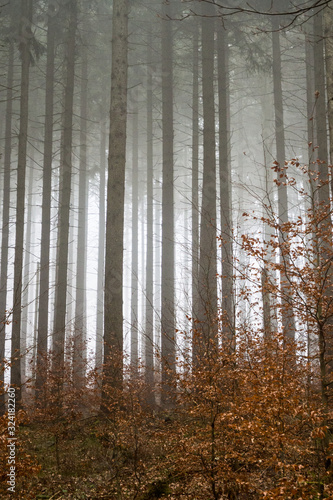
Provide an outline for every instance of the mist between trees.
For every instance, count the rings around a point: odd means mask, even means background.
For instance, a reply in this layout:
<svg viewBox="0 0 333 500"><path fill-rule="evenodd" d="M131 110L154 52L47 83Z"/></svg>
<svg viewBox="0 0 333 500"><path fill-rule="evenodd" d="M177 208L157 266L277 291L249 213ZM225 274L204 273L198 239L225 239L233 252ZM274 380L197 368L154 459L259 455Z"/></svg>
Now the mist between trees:
<svg viewBox="0 0 333 500"><path fill-rule="evenodd" d="M249 0L174 0L162 1L12 0L0 7L0 112L0 206L1 220L0 289L0 498L113 499L333 499L332 433L333 429L333 236L332 232L333 94L333 5L331 0ZM7 403L15 389L17 442L15 470L8 467L7 432L13 418ZM8 473L16 486L9 491Z"/></svg>

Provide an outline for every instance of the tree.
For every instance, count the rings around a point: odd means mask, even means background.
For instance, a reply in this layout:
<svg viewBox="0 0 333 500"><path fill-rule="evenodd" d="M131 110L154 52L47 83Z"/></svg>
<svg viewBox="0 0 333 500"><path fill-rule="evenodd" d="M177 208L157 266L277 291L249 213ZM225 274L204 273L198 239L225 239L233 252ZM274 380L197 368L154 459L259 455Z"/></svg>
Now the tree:
<svg viewBox="0 0 333 500"><path fill-rule="evenodd" d="M48 7L47 26L47 43L46 66L45 112L44 147L43 161L42 214L42 225L40 251L40 289L38 309L38 323L36 373L36 396L38 400L45 378L45 371L43 366L47 352L47 348L49 309L50 260L51 205L52 173L53 141L54 89L55 42L56 30L56 16L53 10L54 6L51 0Z"/></svg>
<svg viewBox="0 0 333 500"><path fill-rule="evenodd" d="M139 353L138 350L139 343L138 334L138 290L139 282L138 271L139 273L138 264L138 204L139 200L138 185L138 175L139 163L138 159L139 153L138 149L139 147L138 140L139 142L139 120L138 97L137 89L135 89L133 98L132 121L132 258L131 281L131 288L132 292L131 301L131 362L134 372L137 370Z"/></svg>
<svg viewBox="0 0 333 500"><path fill-rule="evenodd" d="M215 10L213 6L203 3L201 12L202 16L201 24L202 36L202 88L203 122L203 170L202 193L202 202L200 214L200 246L198 292L199 293L197 319L198 323L196 327L197 333L193 340L193 356L194 362L209 352L212 343L217 342L217 258L216 225L216 173L215 140L214 69L214 18Z"/></svg>
<svg viewBox="0 0 333 500"><path fill-rule="evenodd" d="M2 415L4 411L4 393L3 389L5 368L4 364L6 327L8 319L8 314L6 309L7 299L8 275L8 264L9 226L10 198L10 178L11 166L12 144L12 126L13 92L13 84L14 80L13 76L14 68L14 40L10 39L8 49L8 61L7 80L6 105L5 128L5 142L4 171L2 209L2 230L1 253L0 284L0 313L1 317L0 328L0 361L1 365L0 372L0 414Z"/></svg>
<svg viewBox="0 0 333 500"><path fill-rule="evenodd" d="M220 25L217 27L218 74L219 116L219 157L220 191L221 230L222 264L222 329L226 343L232 344L234 333L234 315L233 266L232 229L231 198L231 173L230 150L230 110L229 89L228 46L227 33L224 26Z"/></svg>
<svg viewBox="0 0 333 500"><path fill-rule="evenodd" d="M107 401L108 397L106 389L108 385L122 388L123 376L123 315L122 311L123 303L123 245L124 223L124 196L125 174L126 148L127 100L128 50L128 0L115 0L113 4L112 39L112 62L109 147L107 201L105 276L104 319L104 339L103 404Z"/></svg>
<svg viewBox="0 0 333 500"><path fill-rule="evenodd" d="M325 51L326 79L328 111L329 136L330 138L330 163L333 164L333 34L332 27L333 11L332 6L328 4L324 12L324 29ZM318 41L319 45L322 43Z"/></svg>
<svg viewBox="0 0 333 500"><path fill-rule="evenodd" d="M147 241L146 264L146 300L145 329L144 345L145 347L145 380L148 388L152 389L154 381L154 361L153 357L154 335L154 309L153 305L154 295L153 268L154 270L154 256L153 224L154 222L153 215L154 209L153 182L154 177L153 162L153 80L152 75L153 70L152 66L153 62L152 57L152 43L153 35L151 26L149 26L149 30L147 38L147 93L146 97L147 107ZM152 394L149 400L153 401L154 397Z"/></svg>
<svg viewBox="0 0 333 500"><path fill-rule="evenodd" d="M287 188L284 177L286 155L285 150L284 117L282 87L282 70L280 40L280 30L279 18L273 16L272 24L273 80L275 123L276 151L276 163L278 195L278 215L280 224L288 225L288 197ZM285 267L283 265L281 274L282 302L281 314L282 316L282 323L286 339L295 339L295 321L291 306L290 308L290 296L288 282L288 278L284 275ZM284 254L284 257L279 257L286 260L287 267L289 259L288 254ZM281 245L285 237L284 233L280 233Z"/></svg>
<svg viewBox="0 0 333 500"><path fill-rule="evenodd" d="M162 142L163 158L162 201L162 264L161 297L162 302L161 317L161 345L162 367L162 396L165 404L172 403L169 395L171 379L175 370L175 342L174 311L174 196L173 192L174 186L174 141L173 102L173 36L172 29L173 1L168 4L163 3L162 36Z"/></svg>
<svg viewBox="0 0 333 500"><path fill-rule="evenodd" d="M80 120L80 156L79 179L78 228L77 249L76 292L75 308L74 347L74 357L73 361L74 373L74 378L76 387L83 387L83 383L85 372L86 348L86 278L87 256L87 216L88 206L87 171L87 123L88 115L87 111L88 97L88 63L87 48L83 46L81 77L80 102L81 113Z"/></svg>
<svg viewBox="0 0 333 500"><path fill-rule="evenodd" d="M21 55L21 85L20 108L20 125L18 147L18 157L16 201L16 217L14 279L13 318L11 353L11 384L17 388L16 399L18 407L21 403L21 371L20 367L21 359L21 343L20 339L21 331L22 291L24 236L25 196L25 187L28 131L29 81L29 73L31 58L30 49L31 51L32 33L31 31L33 0L21 0L20 23L20 42L19 46Z"/></svg>
<svg viewBox="0 0 333 500"><path fill-rule="evenodd" d="M198 302L198 284L199 262L199 28L199 22L195 22L193 37L193 63L192 102L192 187L192 229L192 287L192 316L193 318L192 327L195 328L195 320L197 312Z"/></svg>
<svg viewBox="0 0 333 500"><path fill-rule="evenodd" d="M96 359L95 363L98 371L101 371L103 359L103 333L104 313L103 315L104 303L103 299L104 291L104 269L105 247L105 196L106 174L106 121L103 111L102 113L101 120L100 143L100 162L99 199L99 227L98 250L97 295L97 307L96 330Z"/></svg>
<svg viewBox="0 0 333 500"><path fill-rule="evenodd" d="M68 7L68 26L66 46L66 77L64 93L64 102L62 122L61 159L60 172L60 183L58 225L57 260L56 276L55 299L55 309L53 331L53 344L54 358L53 371L59 378L60 393L62 385L62 376L64 364L65 344L66 310L67 276L68 270L68 253L69 231L70 207L72 172L72 150L73 128L73 106L74 84L75 53L77 21L77 0L73 0Z"/></svg>

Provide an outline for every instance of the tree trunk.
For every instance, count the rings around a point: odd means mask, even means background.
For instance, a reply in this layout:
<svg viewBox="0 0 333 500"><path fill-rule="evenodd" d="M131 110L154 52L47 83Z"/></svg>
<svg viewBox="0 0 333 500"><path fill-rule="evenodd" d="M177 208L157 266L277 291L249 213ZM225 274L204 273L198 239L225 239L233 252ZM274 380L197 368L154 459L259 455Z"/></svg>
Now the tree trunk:
<svg viewBox="0 0 333 500"><path fill-rule="evenodd" d="M83 387L86 364L86 280L87 254L87 214L88 206L87 165L87 122L88 116L87 111L88 89L88 71L87 50L83 45L82 64L80 105L81 109L80 116L80 154L78 206L78 226L77 249L76 264L77 262L76 275L76 290L75 313L74 342L74 357L73 361L74 379L74 383L77 388Z"/></svg>
<svg viewBox="0 0 333 500"><path fill-rule="evenodd" d="M20 367L21 359L21 325L22 287L24 231L25 199L25 189L27 146L28 119L29 89L30 51L32 34L31 30L32 14L32 0L21 0L20 53L21 51L21 86L20 109L20 121L18 151L17 186L16 211L16 228L14 272L13 309L12 339L11 348L11 385L16 387L16 403L19 408L21 404L21 371Z"/></svg>
<svg viewBox="0 0 333 500"><path fill-rule="evenodd" d="M38 318L37 352L36 367L36 399L40 398L40 393L46 381L45 363L47 352L47 345L49 310L50 263L50 243L51 219L52 167L53 144L54 84L55 35L56 31L56 20L53 12L48 16L47 39L46 80L45 101L45 118L44 141L43 170L42 218L40 260L40 290L39 295ZM51 0L49 8L52 9L52 0Z"/></svg>
<svg viewBox="0 0 333 500"><path fill-rule="evenodd" d="M138 173L138 106L137 104L138 94L136 90L133 97L134 106L132 110L132 193L132 250L131 248L132 258L131 287L131 365L136 373L138 366L138 286L139 282L138 277L138 235Z"/></svg>
<svg viewBox="0 0 333 500"><path fill-rule="evenodd" d="M322 186L318 191L320 203L326 204L330 204L329 195L328 172L328 158L327 135L326 108L325 75L324 46L323 33L323 20L322 11L314 16L314 67L315 89L317 93L315 108L315 120L317 145L318 147L317 151L318 159L319 181ZM331 78L328 76L327 81Z"/></svg>
<svg viewBox="0 0 333 500"><path fill-rule="evenodd" d="M173 140L174 136L173 121L173 46L172 21L167 18L172 18L172 2L163 5L162 34L162 139L163 161L162 200L162 267L161 290L161 344L162 366L162 403L166 405L172 404L171 383L175 369L175 342L174 309L174 211L173 174L174 164Z"/></svg>
<svg viewBox="0 0 333 500"><path fill-rule="evenodd" d="M223 340L229 349L234 347L234 323L233 274L233 256L232 233L231 196L231 174L229 117L230 113L229 108L229 80L228 53L227 32L220 22L217 31L218 55L218 81L219 103L219 157L220 191L221 229L222 261L222 332Z"/></svg>
<svg viewBox="0 0 333 500"><path fill-rule="evenodd" d="M99 226L98 249L98 267L97 290L97 308L96 331L96 356L95 365L98 371L101 372L103 359L103 325L104 315L103 311L104 283L104 269L105 247L105 197L106 175L106 125L104 117L102 117L101 124L100 160L100 172L99 195Z"/></svg>
<svg viewBox="0 0 333 500"><path fill-rule="evenodd" d="M329 131L330 145L329 152L330 164L333 165L333 8L331 5L327 5L324 14L324 29L325 51L326 78L328 110L328 117ZM315 19L323 14L320 13L315 16ZM333 177L331 180L333 191Z"/></svg>
<svg viewBox="0 0 333 500"><path fill-rule="evenodd" d="M193 37L193 52L192 69L193 73L192 90L192 184L191 188L192 192L192 250L192 330L195 330L195 321L197 317L198 310L198 296L199 252L199 167L199 34L200 26L198 22L195 22Z"/></svg>
<svg viewBox="0 0 333 500"><path fill-rule="evenodd" d="M33 201L33 170L34 166L33 155L29 170L27 196L26 194L27 210L26 222L25 241L24 264L22 299L22 315L21 322L22 326L21 331L21 369L22 391L22 396L24 399L25 391L25 386L27 378L27 339L28 335L30 295L31 283L30 269L31 267L31 251L32 231L33 209L34 204Z"/></svg>
<svg viewBox="0 0 333 500"><path fill-rule="evenodd" d="M154 309L153 305L154 295L154 284L153 280L154 258L153 223L153 210L154 206L153 189L153 178L154 174L153 167L153 101L152 56L152 31L150 27L147 42L147 108L147 231L146 274L146 295L145 299L146 303L145 334L144 340L145 352L145 379L149 392L149 399L152 404L154 399L154 395L152 391L154 380L153 347L154 349Z"/></svg>
<svg viewBox="0 0 333 500"><path fill-rule="evenodd" d="M280 45L279 22L276 15L272 20L273 74L274 105L275 115L276 157L278 171L277 179L278 183L278 215L280 227L279 242L280 240L280 261L283 266L283 270L281 271L282 323L284 335L286 339L295 340L295 324L292 306L292 297L287 275L289 266L289 254L283 251L283 244L285 231L284 226L288 221L288 201L287 188L284 177L285 173L285 147L284 124L283 107L282 84L281 50Z"/></svg>
<svg viewBox="0 0 333 500"><path fill-rule="evenodd" d="M127 95L128 51L128 0L114 0L113 7L112 42L112 62L109 147L107 201L106 242L105 277L104 318L104 372L102 401L103 407L108 399L107 386L122 388L123 376L123 247L124 221L124 196L126 152Z"/></svg>
<svg viewBox="0 0 333 500"><path fill-rule="evenodd" d="M202 89L203 111L203 178L200 235L199 284L199 297L198 316L197 335L194 335L193 344L193 351L194 365L202 360L202 356L210 352L212 345L217 343L217 255L216 232L216 169L215 144L214 73L214 21L213 17L215 12L214 6L207 4L202 4Z"/></svg>
<svg viewBox="0 0 333 500"><path fill-rule="evenodd" d="M10 186L11 164L12 142L12 117L13 91L14 51L14 43L10 42L9 46L6 101L5 132L4 174L2 208L2 229L1 252L0 285L0 313L1 317L0 326L0 416L5 412L4 395L2 388L4 381L4 365L6 326L8 318L7 306L8 268L9 223L10 205Z"/></svg>
<svg viewBox="0 0 333 500"><path fill-rule="evenodd" d="M73 99L74 89L75 44L76 40L77 18L77 1L75 0L69 5L69 18L68 35L66 47L66 77L64 99L63 122L62 126L63 130L61 149L60 187L59 202L57 257L57 268L55 290L55 306L53 344L54 360L53 367L54 375L58 377L60 390L60 394L63 383L64 354L65 346L66 310L67 282L68 274L68 254L70 207L72 172Z"/></svg>
<svg viewBox="0 0 333 500"><path fill-rule="evenodd" d="M331 301L333 278L332 255L332 236L331 203L329 185L329 179L327 137L325 77L325 60L327 70L326 75L328 106L328 114L330 134L330 160L332 148L331 142L332 98L332 74L328 72L333 69L330 65L333 57L331 52L332 44L330 37L330 32L329 19L332 15L332 10L328 5L325 16L325 36L326 34L325 43L326 51L324 59L323 18L323 12L318 12L314 18L314 71L316 92L315 121L316 130L318 163L319 177L318 200L313 200L319 202L316 208L321 214L320 219L321 235L319 260L321 264L323 285L325 301L328 305ZM326 321L320 332L324 335L324 341L322 345L319 343L320 354L324 348L324 354L326 365L326 377L331 376L333 369L333 343L332 339L333 317L329 316ZM331 185L333 188L333 182L331 178Z"/></svg>
<svg viewBox="0 0 333 500"><path fill-rule="evenodd" d="M264 167L262 187L264 194L263 203L273 210L272 203L272 193L274 184L273 179L273 173L267 160L267 155L273 155L274 131L274 114L273 97L269 91L269 82L267 76L264 76L261 100L262 124L263 152L263 163ZM269 265L264 264L261 274L261 282L263 306L263 317L264 335L267 340L271 339L271 334L277 327L275 314L276 308L275 299L270 292L270 283L275 280L275 273L272 273ZM264 239L267 243L271 238L273 234L273 230L268 224L264 222ZM269 248L267 258L269 264L275 258ZM265 209L263 209L263 217L267 216Z"/></svg>

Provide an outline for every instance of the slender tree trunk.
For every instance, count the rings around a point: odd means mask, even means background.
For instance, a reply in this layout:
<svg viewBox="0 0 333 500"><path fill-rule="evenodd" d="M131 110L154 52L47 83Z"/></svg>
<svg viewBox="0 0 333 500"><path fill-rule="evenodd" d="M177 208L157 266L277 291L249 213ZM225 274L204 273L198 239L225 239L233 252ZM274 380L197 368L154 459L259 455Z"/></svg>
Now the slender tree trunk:
<svg viewBox="0 0 333 500"><path fill-rule="evenodd" d="M317 144L318 148L317 151L318 159L319 181L322 185L319 190L319 202L325 204L330 204L329 195L328 172L328 154L327 139L326 104L325 79L324 45L323 34L323 20L322 11L314 16L314 67L315 89L318 92L315 105L315 119Z"/></svg>
<svg viewBox="0 0 333 500"><path fill-rule="evenodd" d="M80 101L81 110L80 117L80 159L79 180L78 227L77 250L76 261L77 265L76 272L76 290L75 313L74 344L74 357L73 361L74 377L74 383L77 388L84 386L84 379L86 363L86 278L87 256L87 213L88 197L87 174L87 123L88 115L87 111L88 89L88 70L87 49L82 47L83 52L82 57L81 90Z"/></svg>
<svg viewBox="0 0 333 500"><path fill-rule="evenodd" d="M76 265L77 239L78 234L76 230L78 226L78 219L76 216L76 210L70 210L69 225L68 259L67 272L67 283L66 306L66 333L69 337L74 333L75 321L76 286ZM74 174L72 177L70 207L77 207L78 203L78 196L79 186L76 181L76 177Z"/></svg>
<svg viewBox="0 0 333 500"><path fill-rule="evenodd" d="M30 274L31 260L32 223L33 215L33 170L34 162L32 161L29 169L28 188L26 197L27 203L26 229L25 234L24 270L23 277L22 304L22 315L21 322L22 326L21 333L21 368L22 390L22 397L24 397L25 389L25 385L27 377L26 370L27 372L27 341L29 325L29 306L30 300L31 278Z"/></svg>
<svg viewBox="0 0 333 500"><path fill-rule="evenodd" d="M103 311L104 283L104 268L105 246L105 197L106 175L106 124L103 116L101 123L100 161L100 172L99 195L99 226L98 249L98 268L97 291L97 305L96 340L96 367L99 372L101 372L103 359L103 325L104 315Z"/></svg>
<svg viewBox="0 0 333 500"><path fill-rule="evenodd" d="M210 351L212 344L216 344L217 340L217 255L216 232L216 173L215 140L214 69L214 21L213 17L215 12L214 6L207 4L202 4L202 88L203 110L203 177L200 234L199 286L199 296L198 319L200 323L197 327L198 335L194 337L193 350L194 363L196 364L202 360L202 356Z"/></svg>
<svg viewBox="0 0 333 500"><path fill-rule="evenodd" d="M262 188L264 192L264 203L273 210L271 194L274 185L273 180L272 170L267 160L267 155L272 155L274 139L274 114L273 97L269 91L269 85L268 78L264 77L261 100L262 120L263 157L264 170L263 177ZM275 276L270 270L270 266L264 265L261 276L263 308L263 322L265 339L270 340L272 331L276 328L276 319L274 316L276 309L276 304L274 304L274 298L270 292L270 283L275 280ZM264 222L264 241L269 241L273 234L272 228L268 224ZM270 263L275 258L268 249L267 261ZM267 217L266 211L262 217Z"/></svg>
<svg viewBox="0 0 333 500"><path fill-rule="evenodd" d="M223 340L230 349L234 344L234 323L233 258L232 231L231 198L231 172L230 149L229 116L229 79L227 31L220 23L217 32L218 54L218 81L219 103L219 157L220 191L221 227L222 263L222 330Z"/></svg>
<svg viewBox="0 0 333 500"><path fill-rule="evenodd" d="M6 308L7 302L8 272L9 225L10 205L10 186L11 164L12 142L12 120L13 86L14 80L13 76L14 68L14 43L10 42L9 47L7 81L6 104L5 130L4 174L2 208L2 229L1 252L0 285L0 313L1 317L0 326L0 416L4 413L5 409L4 396L2 389L4 382L4 368L5 344L6 326L8 318L8 313Z"/></svg>
<svg viewBox="0 0 333 500"><path fill-rule="evenodd" d="M175 371L175 337L174 314L174 211L173 174L174 164L173 139L174 135L173 112L173 41L171 20L172 16L172 2L163 5L162 34L162 137L163 159L162 204L162 249L161 308L161 344L162 366L162 403L166 405L172 404L172 398L170 394L172 377Z"/></svg>
<svg viewBox="0 0 333 500"><path fill-rule="evenodd" d="M276 160L278 164L278 213L279 223L281 227L279 236L280 240L280 249L282 250L284 246L283 242L285 233L284 225L288 222L288 201L287 188L283 177L279 177L285 175L285 147L284 124L283 106L282 85L282 73L279 22L277 17L274 17L272 21L273 73L274 100L275 120L276 148ZM295 324L292 306L292 297L288 279L289 257L287 252L280 251L280 261L283 267L281 274L282 318L282 323L284 334L286 339L294 340L295 336Z"/></svg>
<svg viewBox="0 0 333 500"><path fill-rule="evenodd" d="M137 372L138 356L138 283L139 285L138 274L139 271L138 266L138 208L138 125L138 110L137 101L138 95L136 90L133 101L135 103L132 112L132 192L132 262L131 285L131 360L132 368Z"/></svg>
<svg viewBox="0 0 333 500"><path fill-rule="evenodd" d="M192 329L195 329L195 321L198 311L198 285L199 263L199 175L199 41L200 25L196 21L193 36L193 52L192 69L193 73L192 90L192 184L191 188L192 192L192 265Z"/></svg>
<svg viewBox="0 0 333 500"><path fill-rule="evenodd" d="M153 191L153 178L154 174L153 167L153 101L152 56L152 30L149 29L147 44L147 144L147 231L146 240L147 244L146 261L146 305L145 332L144 342L145 350L145 380L149 390L149 402L153 403L154 399L154 395L151 391L154 383L154 361L153 357L154 337L154 310L153 306L154 294L154 284L153 280L154 258L153 225L153 210L154 206Z"/></svg>
<svg viewBox="0 0 333 500"><path fill-rule="evenodd" d="M46 82L45 99L45 118L44 141L43 168L42 220L40 260L40 287L38 313L38 325L37 348L36 371L36 399L40 398L40 393L46 381L46 377L45 364L47 352L47 346L49 310L50 265L50 243L51 221L51 207L52 173L53 139L54 77L55 43L56 19L52 12L48 17L47 38ZM51 8L52 0L49 8Z"/></svg>
<svg viewBox="0 0 333 500"><path fill-rule="evenodd" d="M306 98L307 108L307 128L308 150L308 159L310 168L311 168L311 164L316 158L315 154L316 150L314 147L316 139L315 134L314 119L313 119L315 111L315 104L314 61L314 53L313 46L310 40L310 33L306 33L304 42L305 48L305 56L306 78L306 92L307 100ZM307 24L313 29L313 20L309 20Z"/></svg>
<svg viewBox="0 0 333 500"><path fill-rule="evenodd" d="M323 12L318 12L314 18L314 72L316 92L315 118L317 145L319 180L318 199L319 203L316 207L320 214L321 240L319 244L320 250L319 261L321 265L325 302L329 304L332 299L333 271L332 262L332 236L331 203L329 185L329 171L328 167L329 155L331 160L332 146L331 142L332 98L333 79L331 74L333 57L331 50L331 45L329 20L332 16L332 8L328 6L325 15L325 34L327 38L325 42L326 53L324 58L323 19ZM326 372L323 377L323 371L321 368L322 384L326 383L328 377L332 375L333 367L333 343L332 338L333 318L331 315L320 329L319 335L319 345L320 355L325 358L324 368ZM328 152L327 141L328 132L326 118L325 60L327 71L326 76L328 107L328 114L330 141L330 152ZM333 187L333 182L331 178L331 187ZM323 342L320 340L323 335Z"/></svg>
<svg viewBox="0 0 333 500"><path fill-rule="evenodd" d="M12 341L11 348L11 385L17 387L16 400L17 407L21 406L21 371L20 367L21 359L21 322L22 288L24 229L25 201L25 189L27 146L28 120L29 88L29 80L30 58L32 10L32 0L21 0L21 17L20 36L21 66L21 86L20 109L20 122L18 152L17 187L16 210L16 228L14 274L13 307Z"/></svg>
<svg viewBox="0 0 333 500"><path fill-rule="evenodd" d="M126 150L127 96L128 50L128 0L114 0L113 7L112 46L111 102L110 107L110 126L108 172L107 203L105 276L104 317L104 371L102 403L104 407L108 399L107 386L122 388L123 376L123 247L124 221L124 198Z"/></svg>
<svg viewBox="0 0 333 500"><path fill-rule="evenodd" d="M329 151L330 164L333 165L333 6L328 4L324 12L324 29L325 51L326 77L327 96L328 110L328 118L330 146ZM333 192L333 176L331 179L332 187ZM317 14L316 18L322 14Z"/></svg>
<svg viewBox="0 0 333 500"><path fill-rule="evenodd" d="M58 377L59 381L60 393L61 393L64 362L66 315L66 303L68 271L68 254L70 207L72 172L73 99L74 91L74 77L76 34L77 24L77 1L75 0L69 5L69 18L68 35L66 47L66 76L63 117L63 130L61 150L60 188L59 203L58 232L57 265L57 270L55 290L55 306L53 344L54 359L53 368L54 374Z"/></svg>
<svg viewBox="0 0 333 500"><path fill-rule="evenodd" d="M37 365L37 347L38 325L38 314L39 308L40 286L40 264L41 263L37 262L36 278L35 283L35 308L34 321L33 338L32 361L32 373L33 377L35 377ZM35 380L35 392L36 390L36 378ZM36 391L35 394L36 396Z"/></svg>

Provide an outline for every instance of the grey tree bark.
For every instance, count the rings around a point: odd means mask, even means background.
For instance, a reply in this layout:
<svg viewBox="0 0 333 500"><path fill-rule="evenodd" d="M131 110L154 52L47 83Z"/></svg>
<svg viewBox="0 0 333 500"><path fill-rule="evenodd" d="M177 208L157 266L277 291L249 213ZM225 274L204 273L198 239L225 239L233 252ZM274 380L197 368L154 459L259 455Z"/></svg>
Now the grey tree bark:
<svg viewBox="0 0 333 500"><path fill-rule="evenodd" d="M274 112L273 97L269 91L270 85L267 76L263 76L263 81L261 101L262 125L263 151L264 169L262 187L265 194L263 202L273 210L272 201L273 203L272 194L274 184L273 179L273 173L270 164L267 159L267 155L273 155L273 148L275 132L274 127ZM263 306L263 317L264 335L268 341L271 337L272 331L277 328L276 319L276 305L274 302L274 298L270 292L270 282L275 280L275 277L267 265L264 264L261 275L262 294ZM264 223L264 235L265 241L269 241L273 233L272 228L266 223ZM271 262L274 257L270 251L267 257L267 261ZM268 213L264 212L262 216L266 217Z"/></svg>
<svg viewBox="0 0 333 500"><path fill-rule="evenodd" d="M288 202L287 187L285 183L285 161L286 157L285 150L284 118L283 107L282 82L282 72L279 24L278 17L273 17L272 22L273 74L274 107L275 113L276 158L279 170L277 178L278 184L278 216L281 227L279 238L281 248L283 248L284 234L284 226L288 221ZM294 340L295 336L295 322L292 307L292 299L291 292L288 281L287 272L289 265L289 258L288 254L280 252L280 260L283 265L283 269L281 272L281 285L282 307L281 311L283 331L286 339Z"/></svg>
<svg viewBox="0 0 333 500"><path fill-rule="evenodd" d="M26 204L27 208L26 213L25 248L24 255L24 261L23 284L22 294L21 341L21 369L22 391L22 397L25 398L25 386L27 378L27 369L28 367L27 352L28 345L27 341L29 326L29 319L31 279L30 270L31 272L32 226L34 201L33 196L33 189L34 175L33 173L34 163L33 159L34 155L32 154L30 166L28 170L28 184L26 196Z"/></svg>
<svg viewBox="0 0 333 500"><path fill-rule="evenodd" d="M101 120L100 161L100 171L99 194L99 225L98 248L98 267L97 290L97 307L96 330L96 354L95 365L99 373L101 372L103 359L103 344L104 300L104 269L105 247L105 198L106 176L106 122L105 122L104 113Z"/></svg>
<svg viewBox="0 0 333 500"><path fill-rule="evenodd" d="M234 349L234 325L235 321L234 314L233 266L232 222L231 205L231 171L230 148L230 118L229 85L228 49L227 32L223 26L219 24L217 28L218 60L218 84L219 106L219 158L220 192L221 228L222 264L222 333L223 339L228 349Z"/></svg>
<svg viewBox="0 0 333 500"><path fill-rule="evenodd" d="M76 272L76 289L75 312L74 337L74 356L73 361L74 379L74 383L77 388L82 388L84 385L84 380L86 365L86 282L87 256L87 223L88 201L87 158L87 125L88 115L87 111L88 95L88 65L87 48L83 46L81 76L80 103L80 143L79 176L78 211L78 235L77 239Z"/></svg>
<svg viewBox="0 0 333 500"><path fill-rule="evenodd" d="M45 117L44 140L43 165L42 210L42 221L40 251L40 283L38 313L37 353L36 366L36 398L40 399L42 389L46 381L45 363L47 354L48 336L49 302L50 272L50 243L51 221L51 201L52 179L53 137L54 93L54 78L56 18L52 10L53 2L50 0L47 31L46 77L45 102Z"/></svg>
<svg viewBox="0 0 333 500"><path fill-rule="evenodd" d="M25 191L26 169L28 129L29 95L29 87L30 51L32 35L31 29L32 17L32 9L33 5L32 0L21 0L21 9L20 38L21 66L21 85L20 108L20 120L18 150L18 156L16 202L15 249L14 274L13 307L12 342L11 343L11 385L17 387L16 398L16 404L20 408L22 395L21 392L21 337L22 287L24 239L25 199Z"/></svg>
<svg viewBox="0 0 333 500"><path fill-rule="evenodd" d="M191 213L192 219L192 294L192 329L195 329L195 319L197 318L198 298L198 284L199 262L199 174L199 43L200 25L195 18L195 23L193 37L192 72L193 70L192 93L192 179L191 183L192 197L192 209Z"/></svg>
<svg viewBox="0 0 333 500"><path fill-rule="evenodd" d="M12 121L14 70L14 42L11 41L8 48L8 63L6 101L5 130L4 172L2 208L2 229L1 252L0 283L0 379L0 412L1 416L5 412L4 393L1 389L4 383L4 365L5 347L6 327L8 319L7 304L8 270L9 228L10 202L10 186L12 143Z"/></svg>
<svg viewBox="0 0 333 500"><path fill-rule="evenodd" d="M175 336L174 313L174 191L174 146L173 142L174 136L173 109L173 45L172 22L172 10L173 2L167 4L163 3L162 36L162 142L163 164L162 195L162 266L161 289L161 345L162 367L162 403L166 405L172 404L171 383L175 369Z"/></svg>
<svg viewBox="0 0 333 500"><path fill-rule="evenodd" d="M108 170L107 205L106 240L105 279L104 314L104 372L102 396L102 407L104 407L108 399L107 386L122 388L123 376L123 247L124 221L124 195L126 151L127 97L128 51L128 0L114 0L113 7L112 38L112 63L111 86L110 123Z"/></svg>
<svg viewBox="0 0 333 500"><path fill-rule="evenodd" d="M74 76L75 60L76 31L77 27L77 0L75 0L68 5L69 13L69 21L67 34L66 53L66 77L64 93L64 103L62 129L60 177L59 212L58 218L57 267L55 290L55 309L53 331L53 351L54 355L53 370L59 381L60 393L63 383L63 378L65 339L66 317L66 305L68 265L69 222L70 218L70 206L72 175L72 151L73 117Z"/></svg>
<svg viewBox="0 0 333 500"><path fill-rule="evenodd" d="M328 171L328 157L329 157L327 136L328 136L327 126L325 76L324 44L323 33L323 18L322 11L314 16L314 35L313 46L314 74L315 90L317 95L315 105L315 123L316 131L318 164L317 170L319 171L319 180L322 185L318 192L319 196L319 202L330 205L329 196ZM331 77L327 76L327 82Z"/></svg>
<svg viewBox="0 0 333 500"><path fill-rule="evenodd" d="M216 231L216 168L215 145L215 115L214 92L214 25L215 21L213 17L215 13L214 5L202 4L202 21L202 94L203 116L203 169L202 202L200 217L200 247L199 270L199 294L198 317L199 323L196 328L197 332L193 339L193 361L195 365L199 362L204 354L208 354L217 341L217 254Z"/></svg>
<svg viewBox="0 0 333 500"><path fill-rule="evenodd" d="M138 239L139 235L138 230L138 203L139 199L138 188L139 190L138 181L139 181L138 174L138 152L139 113L138 106L138 93L136 88L133 93L132 126L132 247L131 251L132 257L131 282L131 365L136 373L138 366L138 288L139 284L138 275L139 270L138 265Z"/></svg>
<svg viewBox="0 0 333 500"><path fill-rule="evenodd" d="M146 102L147 124L147 220L147 228L146 243L147 247L146 258L146 296L145 335L144 339L145 353L145 379L149 392L149 402L152 403L154 399L154 395L152 391L154 380L154 361L153 357L154 341L154 309L153 305L154 297L154 284L153 280L154 258L153 224L154 224L153 213L154 206L153 187L153 178L154 174L153 165L153 87L152 66L153 62L152 53L152 28L149 29L147 40L147 89Z"/></svg>
<svg viewBox="0 0 333 500"><path fill-rule="evenodd" d="M330 146L329 150L330 164L333 165L333 8L330 4L326 6L324 13L324 29L325 51L326 80L327 93L328 113L328 118ZM332 185L333 188L333 179L331 179Z"/></svg>

